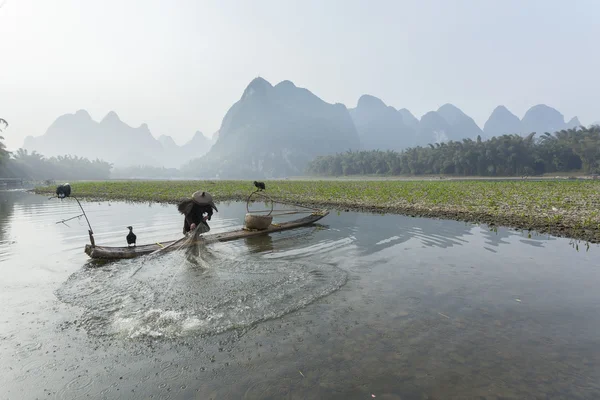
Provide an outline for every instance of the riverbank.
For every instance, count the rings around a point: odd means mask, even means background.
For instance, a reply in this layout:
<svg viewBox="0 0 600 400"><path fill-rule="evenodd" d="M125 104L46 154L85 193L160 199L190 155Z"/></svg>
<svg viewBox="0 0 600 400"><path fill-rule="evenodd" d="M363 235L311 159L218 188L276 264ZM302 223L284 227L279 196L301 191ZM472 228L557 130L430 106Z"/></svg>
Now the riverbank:
<svg viewBox="0 0 600 400"><path fill-rule="evenodd" d="M267 193L275 200L286 201L309 206L325 207L342 211L348 210L383 213L394 213L407 215L449 219L503 226L600 243L600 182L571 180L555 181L484 181L480 180L446 181L380 181L374 180L330 181L285 180L281 181L266 181ZM189 196L198 189L209 191L217 202L230 201L245 201L254 187L251 181L119 181L115 182L76 182L71 184L74 196L97 200L153 201L174 203ZM54 192L55 186L35 188L35 193L46 194Z"/></svg>

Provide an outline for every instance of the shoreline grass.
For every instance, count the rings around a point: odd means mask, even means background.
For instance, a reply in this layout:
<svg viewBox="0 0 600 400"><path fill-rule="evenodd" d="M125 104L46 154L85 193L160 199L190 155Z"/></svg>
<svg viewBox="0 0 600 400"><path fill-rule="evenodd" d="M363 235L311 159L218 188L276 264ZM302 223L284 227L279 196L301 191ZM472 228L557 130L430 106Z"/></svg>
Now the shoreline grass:
<svg viewBox="0 0 600 400"><path fill-rule="evenodd" d="M287 201L309 206L326 207L330 209L399 214L457 220L509 227L600 243L600 182L589 180L584 181L568 180L530 181L498 180L339 180L280 180L266 182L267 192L274 200ZM117 200L162 202L173 203L185 198L189 198L194 191L201 189L210 192L217 203L221 201L245 201L254 188L251 181L154 181L92 181L71 183L74 196L97 200ZM42 194L54 193L55 186L34 188L34 192Z"/></svg>

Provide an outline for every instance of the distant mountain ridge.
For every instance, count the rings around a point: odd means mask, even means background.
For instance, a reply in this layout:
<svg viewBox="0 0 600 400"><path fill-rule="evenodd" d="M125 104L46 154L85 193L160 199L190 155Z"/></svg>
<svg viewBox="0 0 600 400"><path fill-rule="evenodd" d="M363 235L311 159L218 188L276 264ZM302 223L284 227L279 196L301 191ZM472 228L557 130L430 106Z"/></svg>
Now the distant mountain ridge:
<svg viewBox="0 0 600 400"><path fill-rule="evenodd" d="M354 109L339 103L331 104L324 101L307 89L298 87L290 81L284 80L274 86L263 78L256 78L249 83L236 103L227 111L217 132L209 139L199 132L186 144L179 146L168 136L153 137L146 123L134 128L121 121L115 112L110 112L99 122L93 121L85 109L59 117L41 137L26 137L24 147L48 156L69 154L93 158L100 158L120 166L147 165L161 167L182 167L191 176L231 178L260 177L278 177L303 174L306 163L317 156L350 150L372 149L401 151L409 147L431 145L452 140L475 139L479 136L485 139L506 134L526 135L532 132L553 132L578 126L580 122L576 116L567 121L558 110L543 104L533 105L520 120L503 105L495 108L482 128L469 116L453 104L447 103L417 119L407 108L396 109L375 96L366 94L360 97Z"/></svg>
<svg viewBox="0 0 600 400"><path fill-rule="evenodd" d="M188 174L201 177L238 178L266 177L271 178L302 174L307 163L313 158L321 154L330 154L351 149L355 150L360 148L360 141L357 131L348 111L344 105L327 103L306 89L297 87L291 81L283 81L274 86L262 78L255 78L246 88L241 97L228 111L223 119L216 142L205 156L189 164L184 170Z"/></svg>
<svg viewBox="0 0 600 400"><path fill-rule="evenodd" d="M30 151L34 150L47 157L70 154L93 159L98 158L113 163L115 167L122 167L138 165L146 165L170 167L179 167L186 162L205 154L211 146L209 139L197 132L192 140L182 146L178 146L170 136L162 135L156 140L145 123L136 128L130 126L121 121L117 114L112 110L99 122L94 121L86 110L80 110L73 114L66 114L59 117L48 129L44 135L37 137L27 136L22 147Z"/></svg>
<svg viewBox="0 0 600 400"><path fill-rule="evenodd" d="M359 98L356 108L348 110L358 132L363 148L368 149L382 149L399 150L414 145L415 141L416 129L418 121L407 109L402 112L390 106L387 106L382 100L370 95L364 95Z"/></svg>
<svg viewBox="0 0 600 400"><path fill-rule="evenodd" d="M525 133L538 132L538 133L551 132L568 128L573 127L566 123L563 115L555 109L543 104L539 104L532 107L527 111L521 121L521 133ZM578 120L576 117L569 122L579 124Z"/></svg>
<svg viewBox="0 0 600 400"><path fill-rule="evenodd" d="M485 124L483 130L487 137L499 136L505 134L521 134L522 130L521 121L517 116L512 113L504 106L499 106L495 108Z"/></svg>
<svg viewBox="0 0 600 400"><path fill-rule="evenodd" d="M449 103L443 105L436 111L427 112L419 120L406 109L397 110L393 107L387 105L380 99L371 95L363 95L358 100L357 107L349 110L360 136L362 148L366 150L401 150L412 147L444 142L451 140L458 141L465 139L475 140L479 135L482 139L509 134L527 135L532 132L540 133L557 131L576 127L581 125L577 117L565 122L564 116L554 108L542 104L531 107L521 120L504 106L498 106L492 113L482 129L477 124L474 120L457 107Z"/></svg>
<svg viewBox="0 0 600 400"><path fill-rule="evenodd" d="M551 132L579 125L577 117L566 123L562 114L550 107L543 105L533 106L521 121L503 106L496 108L482 130L471 117L457 107L448 103L443 105L436 111L429 111L419 120L406 109L398 110L374 96L366 94L360 97L355 108L347 109L344 105L326 103L307 89L296 87L291 81L283 81L274 86L262 78L256 78L245 89L240 99L227 112L210 151L203 157L190 163L185 169L187 173L204 177L235 178L265 177L272 178L302 174L307 161L317 156L346 151L363 149L398 150L454 140L485 138L510 133L525 135L532 131Z"/></svg>

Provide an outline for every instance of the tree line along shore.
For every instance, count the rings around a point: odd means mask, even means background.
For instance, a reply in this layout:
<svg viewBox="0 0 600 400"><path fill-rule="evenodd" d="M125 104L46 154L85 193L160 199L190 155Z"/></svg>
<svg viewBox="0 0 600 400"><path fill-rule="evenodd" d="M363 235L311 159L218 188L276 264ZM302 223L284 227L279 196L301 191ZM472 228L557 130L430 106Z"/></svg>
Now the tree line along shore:
<svg viewBox="0 0 600 400"><path fill-rule="evenodd" d="M353 151L317 157L310 162L306 169L309 174L325 176L398 175L432 175L498 177L519 176L541 176L545 174L554 174L575 173L591 175L600 173L600 126L595 125L588 128L583 127L538 135L532 133L524 137L519 135L504 135L485 140L479 137L475 140L468 139L438 143L432 143L427 146L410 148L400 152L375 150L367 151Z"/></svg>
<svg viewBox="0 0 600 400"><path fill-rule="evenodd" d="M266 192L272 199L310 206L323 207L335 210L401 214L405 215L448 219L487 224L491 226L503 226L587 241L600 244L600 180L542 180L538 181L492 180L432 180L428 181L386 180L280 180L266 182ZM71 183L73 194L79 198L102 200L150 201L173 203L190 196L196 190L205 190L211 193L216 202L245 201L254 188L252 181L230 180L192 181L92 181ZM42 186L34 189L35 193L44 194L54 193L55 186Z"/></svg>
<svg viewBox="0 0 600 400"><path fill-rule="evenodd" d="M600 126L593 125L537 135L532 133L524 137L516 134L497 136L484 140L478 137L474 140L450 141L409 148L400 151L360 150L317 156L306 162L299 162L290 175L303 175L329 177L398 177L440 175L451 177L481 177L492 178L575 174L593 176L600 174ZM225 179L247 179L253 175L252 169L236 164L235 170L223 170L214 163L202 158L178 168L169 168L147 165L133 165L115 168L112 164L99 159L91 160L81 157L66 155L48 158L36 152L29 153L22 148L12 154L5 150L0 138L0 178L18 178L30 180L46 180L58 178L75 180L144 178L149 179L192 179L214 177ZM262 166L267 176L279 176L286 169L281 165L270 161Z"/></svg>

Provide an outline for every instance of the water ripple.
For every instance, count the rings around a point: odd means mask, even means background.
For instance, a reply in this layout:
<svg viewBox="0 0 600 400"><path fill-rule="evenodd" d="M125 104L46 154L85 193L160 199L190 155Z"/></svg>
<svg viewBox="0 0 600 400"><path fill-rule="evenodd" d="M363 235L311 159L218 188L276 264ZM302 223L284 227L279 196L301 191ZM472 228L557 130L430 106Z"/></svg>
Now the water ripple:
<svg viewBox="0 0 600 400"><path fill-rule="evenodd" d="M323 264L268 260L249 257L243 261L218 253L212 253L205 248L199 264L194 264L177 254L165 255L156 259L143 258L111 264L101 268L80 270L71 276L56 292L61 301L85 307L85 312L79 323L90 333L96 335L122 335L130 338L141 337L172 337L201 334L216 334L232 329L244 328L269 319L277 318L303 307L336 290L346 282L346 272L334 266ZM142 265L141 273L131 276Z"/></svg>

